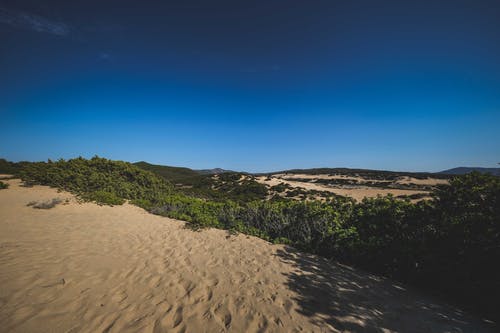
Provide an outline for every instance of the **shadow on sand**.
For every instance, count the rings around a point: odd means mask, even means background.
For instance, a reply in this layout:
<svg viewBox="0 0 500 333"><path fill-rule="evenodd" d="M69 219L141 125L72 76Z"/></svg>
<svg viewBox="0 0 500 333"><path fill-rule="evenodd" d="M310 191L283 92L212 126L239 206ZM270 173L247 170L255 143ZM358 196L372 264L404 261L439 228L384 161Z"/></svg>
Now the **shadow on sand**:
<svg viewBox="0 0 500 333"><path fill-rule="evenodd" d="M458 309L445 305L439 305L431 301L427 296L425 300L421 295L387 279L375 276L328 260L317 256L301 253L290 247L283 250L278 250L277 255L284 261L294 266L296 270L287 275L287 284L289 289L296 293L295 299L299 306L299 312L309 317L319 326L323 326L327 323L330 327L324 327L324 331L357 332L387 332L387 331L416 333L435 332L497 332L496 327L493 323L474 319Z"/></svg>

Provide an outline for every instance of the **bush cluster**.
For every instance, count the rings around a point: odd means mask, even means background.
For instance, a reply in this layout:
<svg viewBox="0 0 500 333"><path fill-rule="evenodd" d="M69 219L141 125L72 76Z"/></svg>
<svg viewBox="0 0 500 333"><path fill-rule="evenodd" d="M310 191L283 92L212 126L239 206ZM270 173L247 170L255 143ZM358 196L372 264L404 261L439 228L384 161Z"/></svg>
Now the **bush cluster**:
<svg viewBox="0 0 500 333"><path fill-rule="evenodd" d="M265 200L269 193L267 186L256 181L253 176L247 175L242 173L230 172L220 174L215 177L212 175L202 175L183 180L183 184L189 186L189 188L182 188L178 191L187 195L211 200L220 202L224 202L229 200L243 203L258 200Z"/></svg>
<svg viewBox="0 0 500 333"><path fill-rule="evenodd" d="M172 193L172 185L162 178L150 172L139 168L129 163L104 159L97 156L91 159L78 158L66 160L30 163L23 166L19 173L20 177L28 184L36 184L47 185L69 191L78 195L84 199L97 201L102 204L118 204L123 203L123 199L133 200L138 199L144 199L154 203L159 201L164 197Z"/></svg>
<svg viewBox="0 0 500 333"><path fill-rule="evenodd" d="M104 205L121 205L125 203L125 199L124 199L120 197L116 194L112 192L111 192L99 190L88 193L83 193L82 198L89 201L93 201L99 204Z"/></svg>

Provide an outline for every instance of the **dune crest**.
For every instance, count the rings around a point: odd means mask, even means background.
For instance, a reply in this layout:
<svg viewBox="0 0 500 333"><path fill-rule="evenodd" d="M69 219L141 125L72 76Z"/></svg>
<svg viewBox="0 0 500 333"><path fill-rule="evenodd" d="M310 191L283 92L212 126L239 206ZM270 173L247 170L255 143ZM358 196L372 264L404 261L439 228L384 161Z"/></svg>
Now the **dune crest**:
<svg viewBox="0 0 500 333"><path fill-rule="evenodd" d="M314 256L300 253L280 245L273 245L260 239L213 229L196 232L186 229L184 222L152 215L137 207L130 205L111 207L87 203L78 203L72 195L42 186L22 187L19 180L6 180L10 187L0 192L0 328L6 332L349 332L483 332L493 331L489 325L448 306L434 303L390 281ZM44 201L59 198L65 201L50 209L35 209L26 205L33 201Z"/></svg>

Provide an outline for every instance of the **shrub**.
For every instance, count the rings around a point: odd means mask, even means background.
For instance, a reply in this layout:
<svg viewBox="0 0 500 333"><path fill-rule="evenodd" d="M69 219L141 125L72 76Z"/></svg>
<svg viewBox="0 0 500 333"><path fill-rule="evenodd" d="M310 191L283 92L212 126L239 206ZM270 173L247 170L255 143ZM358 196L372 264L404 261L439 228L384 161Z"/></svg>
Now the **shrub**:
<svg viewBox="0 0 500 333"><path fill-rule="evenodd" d="M10 185L1 181L0 182L0 189L7 189L9 186Z"/></svg>
<svg viewBox="0 0 500 333"><path fill-rule="evenodd" d="M19 172L20 177L28 184L37 184L53 186L71 192L88 200L110 200L114 202L118 202L117 198L133 200L137 199L148 200L155 203L160 202L163 197L172 193L172 185L162 178L129 163L118 161L113 161L97 157L88 160L81 158L66 160L31 163L26 164Z"/></svg>
<svg viewBox="0 0 500 333"><path fill-rule="evenodd" d="M103 205L122 205L125 201L124 199L119 197L115 194L111 192L103 191L95 191L93 192L84 194L82 197L87 200L96 202L97 203Z"/></svg>
<svg viewBox="0 0 500 333"><path fill-rule="evenodd" d="M42 202L31 202L27 204L27 206L31 206L36 209L49 209L53 208L58 204L59 204L63 202L60 198L52 198L54 199Z"/></svg>
<svg viewBox="0 0 500 333"><path fill-rule="evenodd" d="M271 187L271 190L278 192L281 192L279 193L286 191L286 189L292 187L289 185L284 183L280 183L280 184L275 185Z"/></svg>
<svg viewBox="0 0 500 333"><path fill-rule="evenodd" d="M10 162L2 158L0 158L0 174L7 174L12 175L17 173L19 169L19 167L21 163L18 163Z"/></svg>
<svg viewBox="0 0 500 333"><path fill-rule="evenodd" d="M221 203L207 201L202 199L189 197L181 194L166 196L161 205L151 208L150 211L155 214L170 217L187 221L192 223L193 227L197 228L204 227L222 227L217 219L218 213L223 204Z"/></svg>
<svg viewBox="0 0 500 333"><path fill-rule="evenodd" d="M273 241L274 244L280 244L289 245L293 243L288 239L284 237L277 237L279 238L275 238Z"/></svg>
<svg viewBox="0 0 500 333"><path fill-rule="evenodd" d="M146 199L135 199L130 201L131 204L135 205L147 210L151 210L153 207L153 205L151 201Z"/></svg>

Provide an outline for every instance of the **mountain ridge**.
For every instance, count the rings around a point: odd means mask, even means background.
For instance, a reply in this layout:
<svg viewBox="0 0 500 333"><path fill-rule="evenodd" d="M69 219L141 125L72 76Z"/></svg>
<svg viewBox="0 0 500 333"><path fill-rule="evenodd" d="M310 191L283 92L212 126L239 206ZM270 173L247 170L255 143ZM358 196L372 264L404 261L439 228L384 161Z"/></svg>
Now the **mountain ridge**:
<svg viewBox="0 0 500 333"><path fill-rule="evenodd" d="M489 173L496 176L500 176L500 168L495 168L475 167L458 167L449 169L436 173L438 174L459 175L467 174L476 171L482 173Z"/></svg>

